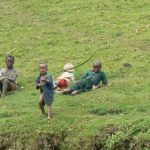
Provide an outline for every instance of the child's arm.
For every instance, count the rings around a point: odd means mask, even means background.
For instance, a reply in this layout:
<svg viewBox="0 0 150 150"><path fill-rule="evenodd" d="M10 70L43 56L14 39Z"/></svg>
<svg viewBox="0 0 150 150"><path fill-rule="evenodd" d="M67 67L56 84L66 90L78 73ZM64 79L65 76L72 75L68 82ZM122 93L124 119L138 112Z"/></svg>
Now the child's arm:
<svg viewBox="0 0 150 150"><path fill-rule="evenodd" d="M4 80L5 79L4 70L5 69L1 69L0 72L0 80Z"/></svg>
<svg viewBox="0 0 150 150"><path fill-rule="evenodd" d="M4 80L5 78L5 76L0 76L0 80Z"/></svg>
<svg viewBox="0 0 150 150"><path fill-rule="evenodd" d="M15 74L11 77L6 77L5 75L4 79L7 79L12 82L15 82L18 76L18 75Z"/></svg>
<svg viewBox="0 0 150 150"><path fill-rule="evenodd" d="M40 80L39 81L40 77L38 77L35 82L36 86L36 89L39 89L41 87Z"/></svg>
<svg viewBox="0 0 150 150"><path fill-rule="evenodd" d="M102 86L108 85L108 81L106 76L105 73L103 73L102 78Z"/></svg>
<svg viewBox="0 0 150 150"><path fill-rule="evenodd" d="M110 84L103 84L99 83L98 85L94 85L92 86L92 90L94 90L98 88L100 88L106 86L110 86Z"/></svg>
<svg viewBox="0 0 150 150"><path fill-rule="evenodd" d="M43 78L41 78L41 81L46 83L50 82L50 80Z"/></svg>
<svg viewBox="0 0 150 150"><path fill-rule="evenodd" d="M42 77L40 80L40 81L45 82L47 84L54 82L52 81L52 77L49 75L45 77Z"/></svg>
<svg viewBox="0 0 150 150"><path fill-rule="evenodd" d="M87 77L89 73L87 72L80 78L82 79Z"/></svg>
<svg viewBox="0 0 150 150"><path fill-rule="evenodd" d="M108 86L108 84L109 86L108 81L106 77L105 73L104 72L101 78L101 80L98 85L94 85L92 86L92 90L94 90L98 88L105 87L103 86ZM102 84L101 82L102 80Z"/></svg>

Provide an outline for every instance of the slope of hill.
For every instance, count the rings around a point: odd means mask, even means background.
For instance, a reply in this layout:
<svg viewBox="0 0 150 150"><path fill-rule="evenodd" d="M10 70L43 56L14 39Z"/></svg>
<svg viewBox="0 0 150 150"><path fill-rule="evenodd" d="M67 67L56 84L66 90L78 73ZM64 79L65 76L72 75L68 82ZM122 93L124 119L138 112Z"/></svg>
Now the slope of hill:
<svg viewBox="0 0 150 150"><path fill-rule="evenodd" d="M4 99L0 99L0 149L62 149L66 150L89 149L150 149L150 107L149 98L150 84L149 80L150 72L149 60L150 38L150 34L149 30L150 26L150 5L149 0L92 0L75 0L57 0L53 1L45 0L33 1L25 0L0 0L0 69L4 66L4 58L7 53L13 54L16 58L15 66L20 69L20 75L18 81L22 88L20 91L11 94ZM86 70L90 69L93 61L98 59L103 62L103 69L106 73L111 86L99 89L78 95L74 97L56 94L53 105L54 117L48 124L46 117L41 115L38 106L39 91L34 90L34 82L35 78L38 73L38 63L45 60L49 66L49 70L55 79L59 74L54 73L60 70L66 62L71 62L76 66L91 56L95 50L97 54L86 64L75 70L76 81Z"/></svg>

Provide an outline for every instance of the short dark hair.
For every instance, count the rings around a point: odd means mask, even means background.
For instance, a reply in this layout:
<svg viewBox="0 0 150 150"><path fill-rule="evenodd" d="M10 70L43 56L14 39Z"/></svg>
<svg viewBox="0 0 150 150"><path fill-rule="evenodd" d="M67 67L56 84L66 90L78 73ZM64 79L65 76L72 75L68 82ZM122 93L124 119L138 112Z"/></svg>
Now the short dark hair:
<svg viewBox="0 0 150 150"><path fill-rule="evenodd" d="M43 65L45 65L48 69L48 67L47 63L42 62L38 64L40 65L38 66Z"/></svg>
<svg viewBox="0 0 150 150"><path fill-rule="evenodd" d="M15 61L15 57L11 55L7 55L5 58L6 61L8 59L6 58L10 58L14 61L13 62Z"/></svg>
<svg viewBox="0 0 150 150"><path fill-rule="evenodd" d="M94 60L93 66L98 66L102 67L102 62L98 60L96 60L95 62Z"/></svg>

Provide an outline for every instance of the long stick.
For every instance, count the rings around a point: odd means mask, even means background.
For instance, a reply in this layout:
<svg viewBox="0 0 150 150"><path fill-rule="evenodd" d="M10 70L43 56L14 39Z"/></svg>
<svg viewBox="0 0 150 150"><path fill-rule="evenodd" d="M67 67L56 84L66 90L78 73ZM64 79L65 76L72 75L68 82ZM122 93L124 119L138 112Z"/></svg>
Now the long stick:
<svg viewBox="0 0 150 150"><path fill-rule="evenodd" d="M89 61L96 53L96 49L93 54L86 60L80 64L72 68L68 69L69 70L77 68L83 65ZM65 70L61 70L57 72L54 72L54 75L56 73L60 73L64 71Z"/></svg>

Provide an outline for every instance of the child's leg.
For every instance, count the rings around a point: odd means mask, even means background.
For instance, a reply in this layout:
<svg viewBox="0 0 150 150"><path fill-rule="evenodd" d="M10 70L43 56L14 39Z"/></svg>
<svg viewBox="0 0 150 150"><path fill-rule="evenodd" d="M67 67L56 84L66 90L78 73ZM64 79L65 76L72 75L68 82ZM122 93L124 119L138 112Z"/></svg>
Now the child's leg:
<svg viewBox="0 0 150 150"><path fill-rule="evenodd" d="M44 98L43 94L40 95L39 106L43 114L45 114L44 107L45 103L44 102Z"/></svg>
<svg viewBox="0 0 150 150"><path fill-rule="evenodd" d="M65 94L71 94L73 91L74 90L68 89L64 89L62 93Z"/></svg>
<svg viewBox="0 0 150 150"><path fill-rule="evenodd" d="M73 96L78 94L82 92L80 90L76 90L72 92L71 95Z"/></svg>
<svg viewBox="0 0 150 150"><path fill-rule="evenodd" d="M0 81L0 97L1 99L1 94L3 86L3 84L1 80Z"/></svg>
<svg viewBox="0 0 150 150"><path fill-rule="evenodd" d="M48 107L48 119L51 119L52 117L52 106L50 105L46 106Z"/></svg>
<svg viewBox="0 0 150 150"><path fill-rule="evenodd" d="M3 81L2 92L1 96L2 98L6 96L8 91L6 90L8 90L9 80L8 79L4 79Z"/></svg>

